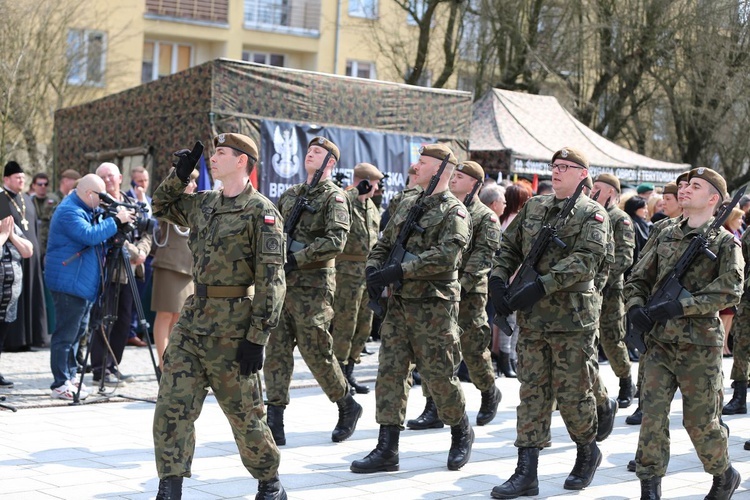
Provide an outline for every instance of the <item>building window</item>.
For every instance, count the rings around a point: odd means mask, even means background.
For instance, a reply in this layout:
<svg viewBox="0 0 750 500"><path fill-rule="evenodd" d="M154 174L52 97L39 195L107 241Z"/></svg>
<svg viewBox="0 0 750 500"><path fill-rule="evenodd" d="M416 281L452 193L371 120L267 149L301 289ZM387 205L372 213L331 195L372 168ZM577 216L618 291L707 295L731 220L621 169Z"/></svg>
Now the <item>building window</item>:
<svg viewBox="0 0 750 500"><path fill-rule="evenodd" d="M103 85L106 65L106 33L98 31L70 29L67 35L67 57L69 65L68 78L68 83L75 85L86 85L99 86Z"/></svg>
<svg viewBox="0 0 750 500"><path fill-rule="evenodd" d="M142 84L189 68L192 62L192 46L168 42L152 41L144 42L142 69Z"/></svg>
<svg viewBox="0 0 750 500"><path fill-rule="evenodd" d="M348 12L350 16L371 19L376 19L378 14L377 10L378 4L377 0L349 0L349 8Z"/></svg>
<svg viewBox="0 0 750 500"><path fill-rule="evenodd" d="M282 54L277 54L257 52L243 51L242 56L242 60L261 64L280 67L285 67L285 56Z"/></svg>
<svg viewBox="0 0 750 500"><path fill-rule="evenodd" d="M346 75L360 78L371 79L376 79L375 68L374 63L348 60L346 66Z"/></svg>
<svg viewBox="0 0 750 500"><path fill-rule="evenodd" d="M284 26L289 26L290 7L287 0L245 0L245 20L253 24L262 24Z"/></svg>

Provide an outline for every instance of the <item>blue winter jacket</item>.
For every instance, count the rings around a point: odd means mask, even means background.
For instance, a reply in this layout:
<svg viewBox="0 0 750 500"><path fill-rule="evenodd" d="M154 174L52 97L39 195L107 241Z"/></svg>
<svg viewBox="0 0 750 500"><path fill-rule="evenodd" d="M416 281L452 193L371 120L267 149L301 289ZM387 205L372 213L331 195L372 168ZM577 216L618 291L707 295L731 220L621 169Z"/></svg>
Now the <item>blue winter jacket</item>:
<svg viewBox="0 0 750 500"><path fill-rule="evenodd" d="M94 212L79 197L76 192L71 192L57 207L51 220L45 262L45 281L51 291L64 293L82 298L92 302L98 297L100 286L100 269L99 258L105 242L117 233L117 225L114 218L103 219L97 224L93 224Z"/></svg>

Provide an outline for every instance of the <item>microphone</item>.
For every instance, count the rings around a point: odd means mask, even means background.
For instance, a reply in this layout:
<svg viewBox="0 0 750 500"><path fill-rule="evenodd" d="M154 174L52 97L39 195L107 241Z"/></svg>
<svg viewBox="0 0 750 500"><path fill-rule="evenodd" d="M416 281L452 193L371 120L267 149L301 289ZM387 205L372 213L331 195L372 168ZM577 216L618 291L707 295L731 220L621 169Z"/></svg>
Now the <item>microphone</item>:
<svg viewBox="0 0 750 500"><path fill-rule="evenodd" d="M98 192L97 194L101 200L102 200L109 204L117 203L108 193L104 192Z"/></svg>

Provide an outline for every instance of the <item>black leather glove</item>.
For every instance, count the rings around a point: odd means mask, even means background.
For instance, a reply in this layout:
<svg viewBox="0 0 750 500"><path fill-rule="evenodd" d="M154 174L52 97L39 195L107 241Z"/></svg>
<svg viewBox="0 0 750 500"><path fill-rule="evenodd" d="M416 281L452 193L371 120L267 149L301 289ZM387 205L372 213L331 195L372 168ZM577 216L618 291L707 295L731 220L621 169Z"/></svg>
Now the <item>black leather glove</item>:
<svg viewBox="0 0 750 500"><path fill-rule="evenodd" d="M240 365L240 375L247 376L253 374L261 370L263 366L264 354L264 346L252 342L244 338L240 343L237 352L236 360Z"/></svg>
<svg viewBox="0 0 750 500"><path fill-rule="evenodd" d="M642 306L633 306L628 311L627 315L629 320L634 327L645 334L649 332L655 323L647 313L646 309Z"/></svg>
<svg viewBox="0 0 750 500"><path fill-rule="evenodd" d="M298 265L296 259L293 254L294 253L287 253L287 259L284 268L285 273L288 273L294 270L298 269Z"/></svg>
<svg viewBox="0 0 750 500"><path fill-rule="evenodd" d="M512 310L530 310L545 294L544 288L538 276L534 281L523 284L513 296L509 298L508 303Z"/></svg>
<svg viewBox="0 0 750 500"><path fill-rule="evenodd" d="M498 316L506 317L512 314L513 310L508 303L505 297L507 290L507 286L503 280L496 276L491 276L488 283L490 295L495 312Z"/></svg>
<svg viewBox="0 0 750 500"><path fill-rule="evenodd" d="M379 273L378 269L372 266L370 266L365 269L366 275L366 283L368 295L371 299L377 300L380 296L382 292L383 287L377 283L375 275Z"/></svg>
<svg viewBox="0 0 750 500"><path fill-rule="evenodd" d="M393 283L402 279L403 277L403 271L400 264L393 264L379 270L377 270L368 277L368 286L370 282L374 285L384 288Z"/></svg>
<svg viewBox="0 0 750 500"><path fill-rule="evenodd" d="M654 322L665 324L669 320L678 317L683 316L684 312L683 308L680 302L676 300L664 302L649 308L648 315Z"/></svg>
<svg viewBox="0 0 750 500"><path fill-rule="evenodd" d="M357 184L356 188L358 192L359 195L363 195L367 194L371 190L372 186L370 182L369 181L365 179L366 180L362 180Z"/></svg>
<svg viewBox="0 0 750 500"><path fill-rule="evenodd" d="M172 154L179 158L171 164L175 167L176 175L184 182L188 182L190 175L196 167L204 150L203 144L199 141L197 141L192 150L182 149Z"/></svg>

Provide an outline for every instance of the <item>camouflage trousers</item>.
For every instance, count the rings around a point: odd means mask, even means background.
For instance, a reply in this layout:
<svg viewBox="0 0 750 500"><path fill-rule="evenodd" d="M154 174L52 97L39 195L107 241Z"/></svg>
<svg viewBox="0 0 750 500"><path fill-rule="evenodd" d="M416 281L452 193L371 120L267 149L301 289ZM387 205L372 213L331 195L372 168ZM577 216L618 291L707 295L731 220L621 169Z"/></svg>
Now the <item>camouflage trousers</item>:
<svg viewBox="0 0 750 500"><path fill-rule="evenodd" d="M266 384L267 404L286 407L290 401L289 390L292 378L294 363L293 352L296 345L314 377L330 401L334 402L344 398L348 390L346 381L337 361L333 354L333 341L328 329L332 312L333 290L327 287L309 287L296 286L287 288L285 300L278 326L272 330L267 344L263 372Z"/></svg>
<svg viewBox="0 0 750 500"><path fill-rule="evenodd" d="M596 408L592 388L596 374L595 368L594 331L560 332L542 332L529 330L521 327L517 346L518 358L518 379L520 383L520 403L517 410L517 430L516 447L542 448L545 443L551 439L550 430L553 400L557 400L558 407L571 439L578 444L588 444L594 439L597 431Z"/></svg>
<svg viewBox="0 0 750 500"><path fill-rule="evenodd" d="M462 298L459 307L458 324L462 331L460 338L461 354L466 365L472 382L479 391L484 392L495 386L495 377L492 365L490 349L491 333L485 308L488 294L478 293L469 293ZM428 383L422 382L422 394L426 397L430 394Z"/></svg>
<svg viewBox="0 0 750 500"><path fill-rule="evenodd" d="M731 371L731 380L746 380L750 379L750 371L749 367L750 357L750 303L742 301L738 307L738 311L734 318L731 329L733 344L732 350L733 358L733 363Z"/></svg>
<svg viewBox="0 0 750 500"><path fill-rule="evenodd" d="M600 333L598 330L594 337L594 342L593 349L595 354L592 361L596 375L593 380L592 390L596 403L597 407L605 407L609 402L609 398L607 389L602 379L600 371L600 366L598 362L598 348L600 341Z"/></svg>
<svg viewBox="0 0 750 500"><path fill-rule="evenodd" d="M448 425L458 425L465 412L465 399L460 382L454 373L460 358L458 315L458 303L435 298L423 299L402 299L398 294L389 297L387 312L381 327L381 341L376 389L376 422L381 425L396 425L403 428L409 392L411 365L417 364L422 380L428 384L437 408L440 419Z"/></svg>
<svg viewBox="0 0 750 500"><path fill-rule="evenodd" d="M217 335L197 335L177 326L171 333L170 342L164 355L164 368L160 381L153 423L153 434L156 464L159 478L177 476L190 477L195 445L195 430L194 423L199 417L209 386L213 391L216 399L229 422L243 464L253 477L260 480L268 480L276 475L280 464L280 453L264 420L264 410L260 374L241 376L235 357L241 338L222 337Z"/></svg>
<svg viewBox="0 0 750 500"><path fill-rule="evenodd" d="M335 299L333 304L334 314L332 325L333 349L335 355L338 360L345 363L351 360L356 363L360 363L361 353L371 332L373 314L368 305L368 297L366 291L366 283L364 277L364 263L362 263L362 271L360 275L345 274L336 272L336 284Z"/></svg>
<svg viewBox="0 0 750 500"><path fill-rule="evenodd" d="M612 369L618 378L624 378L630 376L631 364L625 343L624 302L622 289L612 289L606 286L604 290L599 325L600 343Z"/></svg>
<svg viewBox="0 0 750 500"><path fill-rule="evenodd" d="M722 407L722 346L706 346L678 343L664 343L650 338L644 361L645 365L640 399L643 416L636 455L637 475L640 479L665 476L670 456L669 421L670 406L676 390L680 388L683 404L683 424L707 473L714 475L722 474L729 465L726 431L719 423Z"/></svg>

